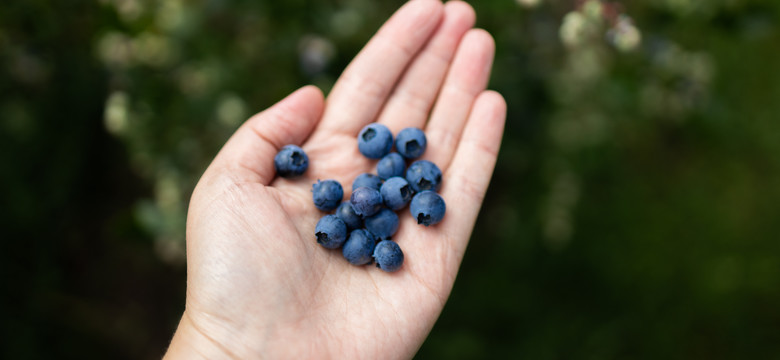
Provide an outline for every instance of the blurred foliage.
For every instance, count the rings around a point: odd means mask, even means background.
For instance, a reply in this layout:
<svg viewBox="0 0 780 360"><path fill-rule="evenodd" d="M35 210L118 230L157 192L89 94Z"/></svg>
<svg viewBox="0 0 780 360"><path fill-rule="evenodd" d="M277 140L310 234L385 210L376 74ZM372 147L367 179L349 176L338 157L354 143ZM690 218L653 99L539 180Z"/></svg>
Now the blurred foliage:
<svg viewBox="0 0 780 360"><path fill-rule="evenodd" d="M471 1L478 14L478 25L495 35L497 51L491 87L503 93L509 104L507 129L497 169L450 300L418 358L493 358L510 356L534 359L605 358L768 358L780 352L780 146L780 72L774 71L780 60L780 3L754 0L678 0L621 2L532 0ZM3 358L160 358L184 306L183 234L188 198L196 181L218 149L242 121L302 85L312 82L326 91L367 39L403 1L79 0L9 0L0 5L0 152L5 165L2 178L4 239L0 266L6 278Z"/></svg>

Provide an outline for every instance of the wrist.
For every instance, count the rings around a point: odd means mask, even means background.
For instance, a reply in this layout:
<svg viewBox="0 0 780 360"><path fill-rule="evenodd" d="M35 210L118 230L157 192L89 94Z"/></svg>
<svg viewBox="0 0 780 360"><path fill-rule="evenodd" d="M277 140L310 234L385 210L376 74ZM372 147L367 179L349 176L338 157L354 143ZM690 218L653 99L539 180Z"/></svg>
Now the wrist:
<svg viewBox="0 0 780 360"><path fill-rule="evenodd" d="M239 358L233 351L210 336L194 322L187 312L185 311L163 359L200 359L229 358L234 359Z"/></svg>

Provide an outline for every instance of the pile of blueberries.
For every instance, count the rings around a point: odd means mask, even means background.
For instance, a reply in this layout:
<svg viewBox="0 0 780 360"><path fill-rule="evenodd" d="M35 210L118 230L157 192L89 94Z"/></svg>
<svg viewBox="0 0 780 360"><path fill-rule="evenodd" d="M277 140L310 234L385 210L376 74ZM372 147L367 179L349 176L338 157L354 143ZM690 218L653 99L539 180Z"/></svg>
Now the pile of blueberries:
<svg viewBox="0 0 780 360"><path fill-rule="evenodd" d="M315 226L316 241L327 249L342 248L342 255L353 265L364 265L375 261L377 266L384 271L393 272L401 267L405 257L398 244L390 239L399 228L399 219L395 211L401 210L409 204L410 214L421 224L427 226L439 223L445 214L445 202L437 192L441 188L442 172L433 162L425 160L412 160L420 157L426 149L427 141L424 132L417 128L405 128L398 133L394 141L392 134L385 125L373 123L364 127L358 135L358 149L366 158L379 159L376 169L377 174L363 173L355 178L352 185L352 193L349 201L342 202L344 192L340 183L335 180L319 180L312 186L313 202L319 210L327 212L335 210L333 214L324 215ZM308 157L299 146L287 145L281 149L274 159L275 169L280 176L291 178L303 174L308 167ZM406 168L407 161L414 161ZM394 143L396 152L391 152Z"/></svg>

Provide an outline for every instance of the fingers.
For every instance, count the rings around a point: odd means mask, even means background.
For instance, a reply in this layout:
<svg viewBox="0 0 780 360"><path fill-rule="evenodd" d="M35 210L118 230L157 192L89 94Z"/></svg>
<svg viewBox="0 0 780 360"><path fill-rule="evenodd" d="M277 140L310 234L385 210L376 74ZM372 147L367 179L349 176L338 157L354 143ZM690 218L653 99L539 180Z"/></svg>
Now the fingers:
<svg viewBox="0 0 780 360"><path fill-rule="evenodd" d="M228 141L214 160L211 166L216 168L233 167L237 166L249 170L257 176L256 180L266 185L270 183L275 175L273 159L280 148L288 144L295 144L300 146L309 135L321 116L324 106L324 100L322 92L314 86L306 86L301 88L266 110L255 115L242 125Z"/></svg>
<svg viewBox="0 0 780 360"><path fill-rule="evenodd" d="M466 31L474 26L475 14L471 6L461 1L448 1L444 7L444 18L433 36L409 66L386 103L378 121L388 126L394 135L402 129L408 127L416 127L423 128L435 99L444 79L458 45Z"/></svg>
<svg viewBox="0 0 780 360"><path fill-rule="evenodd" d="M353 136L366 124L374 121L385 100L408 64L433 33L442 18L443 6L439 0L417 0L408 2L397 11L382 27L344 71L328 96L328 105L321 124L318 133L340 133Z"/></svg>
<svg viewBox="0 0 780 360"><path fill-rule="evenodd" d="M447 169L460 139L465 124L477 96L486 88L489 78L494 54L495 44L489 33L481 29L472 29L465 35L458 49L444 84L440 92L429 122L425 130L428 141L428 148L435 151L427 151L424 158L434 162L444 171Z"/></svg>
<svg viewBox="0 0 780 360"><path fill-rule="evenodd" d="M452 245L456 254L462 255L465 251L469 237L490 181L495 165L505 124L506 110L506 103L501 95L493 91L484 91L479 95L474 104L451 164L445 173L441 195L446 200L447 211L444 220L440 225L444 225L446 231L454 241Z"/></svg>

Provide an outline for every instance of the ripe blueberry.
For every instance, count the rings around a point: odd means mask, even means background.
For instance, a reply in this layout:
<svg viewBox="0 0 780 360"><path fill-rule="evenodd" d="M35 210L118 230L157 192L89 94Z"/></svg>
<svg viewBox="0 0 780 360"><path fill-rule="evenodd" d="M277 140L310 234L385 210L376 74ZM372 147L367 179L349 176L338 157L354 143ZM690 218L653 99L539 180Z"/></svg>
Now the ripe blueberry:
<svg viewBox="0 0 780 360"><path fill-rule="evenodd" d="M404 157L409 159L416 158L422 155L426 149L427 143L426 137L423 131L418 128L410 128L412 127L401 130L398 134L395 143L397 151Z"/></svg>
<svg viewBox="0 0 780 360"><path fill-rule="evenodd" d="M317 208L322 211L330 211L337 208L341 202L344 194L341 184L334 180L328 180L322 181L318 180L315 184L312 185L313 201Z"/></svg>
<svg viewBox="0 0 780 360"><path fill-rule="evenodd" d="M386 208L384 208L372 216L368 217L364 219L365 228L373 234L382 239L388 239L396 232L399 226L399 219L396 213Z"/></svg>
<svg viewBox="0 0 780 360"><path fill-rule="evenodd" d="M342 253L347 261L354 265L363 265L372 261L372 256L376 243L374 235L368 231L363 229L358 229L352 231L343 246Z"/></svg>
<svg viewBox="0 0 780 360"><path fill-rule="evenodd" d="M373 159L379 159L388 154L392 148L393 142L392 132L385 126L378 123L373 123L365 126L360 132L358 138L358 148L361 153L368 158Z"/></svg>
<svg viewBox="0 0 780 360"><path fill-rule="evenodd" d="M359 187L353 191L350 198L350 202L356 214L365 217L374 215L381 209L383 202L382 197L379 191L375 189L367 187Z"/></svg>
<svg viewBox="0 0 780 360"><path fill-rule="evenodd" d="M376 244L373 254L374 259L378 268L387 272L393 272L398 270L403 263L404 259L403 253L397 243L391 240L383 240Z"/></svg>
<svg viewBox="0 0 780 360"><path fill-rule="evenodd" d="M398 153L392 152L385 156L378 162L376 167L378 176L384 180L386 180L391 177L398 176L403 176L404 172L406 166L404 158Z"/></svg>
<svg viewBox="0 0 780 360"><path fill-rule="evenodd" d="M318 222L315 228L315 234L317 239L317 243L328 249L335 249L343 245L346 240L347 234L347 228L345 223L341 219L334 215L324 215Z"/></svg>
<svg viewBox="0 0 780 360"><path fill-rule="evenodd" d="M308 157L304 151L299 147L295 145L285 145L276 155L274 158L274 164L277 174L282 177L289 178L297 177L304 173L308 167Z"/></svg>
<svg viewBox="0 0 780 360"><path fill-rule="evenodd" d="M353 182L352 187L353 191L359 187L368 187L373 188L379 190L382 184L382 179L376 175L368 173L364 173L357 176Z"/></svg>
<svg viewBox="0 0 780 360"><path fill-rule="evenodd" d="M362 218L356 214L349 200L341 203L337 209L335 213L339 218L343 220L349 229L357 229L362 227L363 223Z"/></svg>
<svg viewBox="0 0 780 360"><path fill-rule="evenodd" d="M380 194L381 194L385 205L392 210L396 211L401 209L408 204L414 194L412 189L409 184L404 178L396 176L388 179L384 183L380 189Z"/></svg>
<svg viewBox="0 0 780 360"><path fill-rule="evenodd" d="M406 179L409 183L415 192L418 192L426 190L431 190L438 191L441 185L442 175L441 170L432 162L425 160L418 160L411 164L407 170L406 175Z"/></svg>
<svg viewBox="0 0 780 360"><path fill-rule="evenodd" d="M442 220L446 210L446 206L444 201L440 195L432 191L422 191L414 196L411 201L410 208L411 215L417 220L418 224L422 224L426 226L437 224Z"/></svg>

